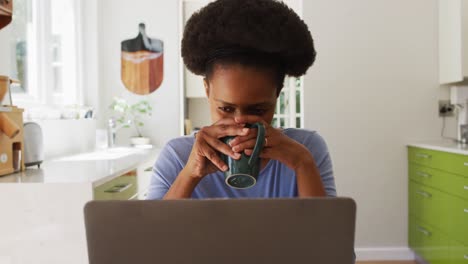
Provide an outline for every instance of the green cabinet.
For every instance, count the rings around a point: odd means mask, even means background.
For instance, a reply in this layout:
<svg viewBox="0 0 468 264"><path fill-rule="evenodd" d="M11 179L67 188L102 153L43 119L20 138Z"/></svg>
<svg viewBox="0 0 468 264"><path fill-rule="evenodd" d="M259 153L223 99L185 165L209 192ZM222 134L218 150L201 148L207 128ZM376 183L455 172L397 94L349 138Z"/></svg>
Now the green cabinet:
<svg viewBox="0 0 468 264"><path fill-rule="evenodd" d="M465 245L468 245L468 200L461 199L454 197L450 200L449 209L450 207L450 213L451 223L448 234L456 240L460 242Z"/></svg>
<svg viewBox="0 0 468 264"><path fill-rule="evenodd" d="M449 223L450 220L449 215L449 209L450 209L447 205L449 200L449 196L444 193L418 183L410 181L409 186L409 214L427 223L444 231L448 231Z"/></svg>
<svg viewBox="0 0 468 264"><path fill-rule="evenodd" d="M420 256L430 263L451 264L468 263L468 156L457 154L414 147L408 147L408 177L409 223L408 242L410 247Z"/></svg>
<svg viewBox="0 0 468 264"><path fill-rule="evenodd" d="M444 171L464 176L468 176L468 156L457 154L425 149L420 148L416 148L410 147L408 152L409 154L409 162L413 163Z"/></svg>
<svg viewBox="0 0 468 264"><path fill-rule="evenodd" d="M418 254L431 264L435 263L439 264L449 263L449 239L445 236L443 232L428 224L422 221L410 216L409 223L409 237L410 239L409 244L412 249Z"/></svg>
<svg viewBox="0 0 468 264"><path fill-rule="evenodd" d="M126 200L135 199L138 193L137 179L137 175L136 171L130 171L107 182L94 188L94 200Z"/></svg>
<svg viewBox="0 0 468 264"><path fill-rule="evenodd" d="M468 263L468 246L463 245L463 244L453 241L450 244L449 254L450 262L452 264L464 264Z"/></svg>

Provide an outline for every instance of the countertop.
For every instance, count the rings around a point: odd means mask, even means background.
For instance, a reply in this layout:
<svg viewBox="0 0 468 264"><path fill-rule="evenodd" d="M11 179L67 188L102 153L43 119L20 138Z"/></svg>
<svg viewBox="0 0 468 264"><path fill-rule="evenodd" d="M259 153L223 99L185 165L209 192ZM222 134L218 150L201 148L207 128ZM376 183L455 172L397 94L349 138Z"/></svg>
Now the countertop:
<svg viewBox="0 0 468 264"><path fill-rule="evenodd" d="M408 146L428 149L447 152L464 155L468 155L468 144L464 144L458 143L453 140L447 140L438 140L428 141L414 142L410 144L408 144Z"/></svg>
<svg viewBox="0 0 468 264"><path fill-rule="evenodd" d="M0 184L3 183L90 183L95 187L125 173L134 170L142 163L151 159L155 160L160 150L156 147L151 149L142 149L142 150L124 157L108 160L56 160L46 161L42 163L40 169L36 166L28 168L24 171L4 176L0 176Z"/></svg>

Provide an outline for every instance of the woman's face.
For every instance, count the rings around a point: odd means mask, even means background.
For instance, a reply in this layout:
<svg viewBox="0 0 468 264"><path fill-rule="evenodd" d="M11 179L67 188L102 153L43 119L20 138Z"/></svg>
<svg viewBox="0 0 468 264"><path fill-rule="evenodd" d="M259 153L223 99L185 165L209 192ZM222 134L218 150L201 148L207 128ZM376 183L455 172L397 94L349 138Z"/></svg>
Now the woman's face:
<svg viewBox="0 0 468 264"><path fill-rule="evenodd" d="M260 117L265 121L270 124L273 118L275 110L277 95L277 90L272 73L267 70L259 69L252 67L234 64L226 66L222 65L215 65L211 78L204 82L210 106L212 124L223 118L250 115L255 115Z"/></svg>

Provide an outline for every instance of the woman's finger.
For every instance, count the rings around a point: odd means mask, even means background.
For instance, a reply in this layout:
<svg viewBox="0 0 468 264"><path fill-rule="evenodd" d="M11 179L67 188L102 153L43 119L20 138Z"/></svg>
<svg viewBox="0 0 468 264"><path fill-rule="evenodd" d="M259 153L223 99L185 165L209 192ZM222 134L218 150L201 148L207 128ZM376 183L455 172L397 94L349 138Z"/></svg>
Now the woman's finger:
<svg viewBox="0 0 468 264"><path fill-rule="evenodd" d="M253 152L253 149L245 149L244 152L247 156L251 156Z"/></svg>
<svg viewBox="0 0 468 264"><path fill-rule="evenodd" d="M218 126L213 126L213 136L217 138L219 138L227 136L244 136L248 134L250 130L249 128L241 127L234 125L216 125Z"/></svg>
<svg viewBox="0 0 468 264"><path fill-rule="evenodd" d="M253 139L257 137L257 129L255 128L251 128L248 134L244 136L238 136L234 138L234 139L230 141L230 145L233 146L234 146L240 143L248 140Z"/></svg>
<svg viewBox="0 0 468 264"><path fill-rule="evenodd" d="M222 153L235 159L239 159L241 155L238 153L234 152L232 148L228 145L223 142L217 138L213 138L208 136L208 137L205 138L205 140L208 144L210 146L214 149Z"/></svg>
<svg viewBox="0 0 468 264"><path fill-rule="evenodd" d="M225 171L229 168L213 149L206 144L203 144L203 146L201 146L204 156L221 171Z"/></svg>
<svg viewBox="0 0 468 264"><path fill-rule="evenodd" d="M263 148L263 150L271 148L275 146L276 137L265 137ZM245 148L244 151L246 155L251 155L253 151L253 149L255 145L256 141L255 142L252 148ZM237 150L233 148L234 152L235 151Z"/></svg>
<svg viewBox="0 0 468 264"><path fill-rule="evenodd" d="M237 135L243 136L248 134L249 130L249 128L247 128L241 127L236 124L230 124L232 125L224 124L219 124L217 125L207 126L202 128L198 133L199 134L210 136L214 138L219 138L227 136L239 136Z"/></svg>
<svg viewBox="0 0 468 264"><path fill-rule="evenodd" d="M251 140L244 141L232 147L232 150L235 152L241 152L245 150L246 149L253 149L255 147L256 143L256 139L249 139Z"/></svg>
<svg viewBox="0 0 468 264"><path fill-rule="evenodd" d="M250 130L248 134L244 136L238 136L231 141L230 144L232 146L239 144L241 142L249 140L257 137L257 133L258 129L256 128L250 128ZM265 125L265 137L270 137L268 136L273 135L277 132L276 129L268 125Z"/></svg>

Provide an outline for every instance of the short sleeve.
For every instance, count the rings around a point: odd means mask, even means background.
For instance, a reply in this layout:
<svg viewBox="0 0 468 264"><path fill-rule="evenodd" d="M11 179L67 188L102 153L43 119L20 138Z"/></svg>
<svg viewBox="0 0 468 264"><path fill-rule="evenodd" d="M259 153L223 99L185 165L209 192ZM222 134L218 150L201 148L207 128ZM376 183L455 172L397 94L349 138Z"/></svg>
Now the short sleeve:
<svg viewBox="0 0 468 264"><path fill-rule="evenodd" d="M336 197L337 195L335 183L332 163L329 151L326 143L322 136L320 136L317 132L313 131L307 131L307 135L304 140L303 144L310 152L314 158L315 162L320 174L325 191L327 196Z"/></svg>
<svg viewBox="0 0 468 264"><path fill-rule="evenodd" d="M167 192L177 176L183 168L177 157L176 153L169 142L161 151L159 156L152 169L152 173L147 197L148 200L153 200L162 199Z"/></svg>

